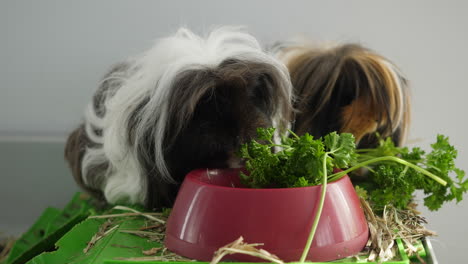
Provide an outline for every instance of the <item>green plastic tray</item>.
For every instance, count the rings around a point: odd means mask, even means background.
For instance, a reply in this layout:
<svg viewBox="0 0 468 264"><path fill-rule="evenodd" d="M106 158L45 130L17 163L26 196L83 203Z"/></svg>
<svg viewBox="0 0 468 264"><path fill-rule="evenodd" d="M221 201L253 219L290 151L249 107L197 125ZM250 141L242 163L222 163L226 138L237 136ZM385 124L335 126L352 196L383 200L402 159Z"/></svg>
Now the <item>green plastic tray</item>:
<svg viewBox="0 0 468 264"><path fill-rule="evenodd" d="M7 259L1 264L19 264L24 263L43 252L54 250L55 246L55 243L77 224L87 218L91 211L92 207L89 202L88 198L84 198L83 194L77 193L73 197L63 210L50 207L46 209L38 219L15 243Z"/></svg>

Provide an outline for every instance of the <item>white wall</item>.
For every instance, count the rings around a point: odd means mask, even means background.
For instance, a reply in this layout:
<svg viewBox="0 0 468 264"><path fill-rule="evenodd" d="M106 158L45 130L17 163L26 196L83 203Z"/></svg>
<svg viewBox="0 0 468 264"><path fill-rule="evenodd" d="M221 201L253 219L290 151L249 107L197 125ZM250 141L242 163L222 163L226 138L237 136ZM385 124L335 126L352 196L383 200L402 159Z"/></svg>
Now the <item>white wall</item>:
<svg viewBox="0 0 468 264"><path fill-rule="evenodd" d="M153 39L173 32L181 25L186 25L198 32L209 29L213 25L236 24L246 25L265 45L303 32L316 40L355 41L360 42L387 56L402 68L412 83L413 105L413 120L410 137L426 148L434 140L437 133L447 134L459 150L458 165L468 170L468 151L466 99L468 95L466 84L468 53L468 15L468 3L461 1L385 1L266 1L239 0L231 1L48 1L10 1L0 1L0 138L7 140L13 136L21 135L27 138L40 136L63 138L80 120L82 110L90 98L98 80L111 64L131 55L138 53L151 45ZM432 213L423 210L432 227L441 234L434 243L436 253L441 263L460 263L468 248L465 238L468 234L465 222L468 215L468 198L458 205L450 204L438 212ZM2 196L17 199L19 193L12 189ZM7 184L15 180L0 174L0 184ZM57 193L58 186L48 185L40 188L49 188L51 194Z"/></svg>

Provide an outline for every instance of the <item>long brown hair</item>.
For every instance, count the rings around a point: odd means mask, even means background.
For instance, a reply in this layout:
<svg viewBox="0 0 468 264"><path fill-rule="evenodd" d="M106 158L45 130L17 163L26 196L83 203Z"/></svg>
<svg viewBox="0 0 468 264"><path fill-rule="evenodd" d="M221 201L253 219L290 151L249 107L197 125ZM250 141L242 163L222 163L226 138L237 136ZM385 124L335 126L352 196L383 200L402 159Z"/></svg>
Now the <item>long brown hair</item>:
<svg viewBox="0 0 468 264"><path fill-rule="evenodd" d="M368 147L376 144L375 131L383 137L391 136L398 145L403 144L407 133L410 117L410 108L408 82L395 65L382 56L358 44L346 44L325 48L321 47L299 46L288 47L284 52L289 55L285 57L297 99L295 105L297 111L294 131L299 134L308 132L317 137L322 136L332 131L353 133L361 147Z"/></svg>

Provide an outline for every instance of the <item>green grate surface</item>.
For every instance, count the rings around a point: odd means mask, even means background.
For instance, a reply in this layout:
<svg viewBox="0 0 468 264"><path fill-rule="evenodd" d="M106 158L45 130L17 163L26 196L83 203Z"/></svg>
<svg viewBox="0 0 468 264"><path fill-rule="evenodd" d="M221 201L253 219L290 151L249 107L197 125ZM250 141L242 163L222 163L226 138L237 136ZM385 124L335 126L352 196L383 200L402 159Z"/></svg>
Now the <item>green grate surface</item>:
<svg viewBox="0 0 468 264"><path fill-rule="evenodd" d="M55 243L77 224L87 218L91 211L92 207L88 199L81 194L77 192L63 210L61 210L54 208L47 208L38 219L15 243L7 259L1 264L18 264L25 263L42 252L50 251L55 249Z"/></svg>

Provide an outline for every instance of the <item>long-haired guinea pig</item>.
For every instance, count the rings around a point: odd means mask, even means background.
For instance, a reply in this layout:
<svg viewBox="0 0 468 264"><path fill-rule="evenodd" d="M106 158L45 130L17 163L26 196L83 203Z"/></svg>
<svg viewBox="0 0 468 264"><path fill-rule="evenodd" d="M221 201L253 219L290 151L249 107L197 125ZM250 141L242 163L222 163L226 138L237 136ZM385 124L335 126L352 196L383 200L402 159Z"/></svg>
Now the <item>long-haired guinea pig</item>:
<svg viewBox="0 0 468 264"><path fill-rule="evenodd" d="M158 40L154 46L140 56L115 66L104 78L85 114L84 124L72 132L67 141L65 155L77 183L88 192L111 203L120 202L142 204L150 209L171 206L176 196L180 184L187 173L194 168L225 167L239 167L239 160L235 154L241 144L256 136L257 127L276 127L279 136L287 131L291 117L291 104L292 88L287 68L273 56L264 52L255 38L239 29L224 27L212 31L207 37L201 37L184 28L180 29L172 36Z"/></svg>
<svg viewBox="0 0 468 264"><path fill-rule="evenodd" d="M332 131L352 133L356 139L358 147L362 148L375 147L378 142L376 135L377 131L383 138L391 137L397 145L403 145L409 125L410 109L408 83L396 66L384 57L358 44L349 44L321 47L303 44L299 45L287 45L279 49L278 56L288 66L296 97L295 107L297 110L294 131L298 134L309 133L318 138Z"/></svg>

